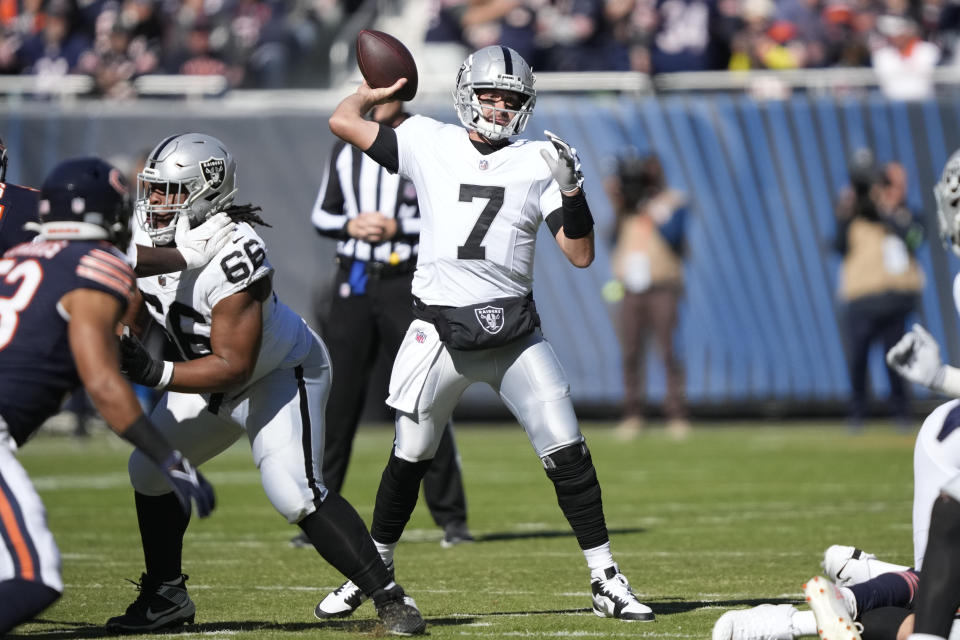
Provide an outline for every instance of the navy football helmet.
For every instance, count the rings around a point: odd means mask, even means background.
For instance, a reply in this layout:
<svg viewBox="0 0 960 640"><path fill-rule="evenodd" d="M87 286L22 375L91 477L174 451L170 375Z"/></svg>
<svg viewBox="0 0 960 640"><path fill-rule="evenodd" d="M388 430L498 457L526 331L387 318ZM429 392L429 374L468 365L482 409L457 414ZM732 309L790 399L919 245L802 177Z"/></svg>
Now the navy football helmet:
<svg viewBox="0 0 960 640"><path fill-rule="evenodd" d="M35 228L44 240L86 240L101 239L109 241L123 249L129 239L129 222L132 211L132 205L125 178L119 170L101 159L92 157L67 160L56 166L46 178L41 188L39 208L39 223Z"/></svg>

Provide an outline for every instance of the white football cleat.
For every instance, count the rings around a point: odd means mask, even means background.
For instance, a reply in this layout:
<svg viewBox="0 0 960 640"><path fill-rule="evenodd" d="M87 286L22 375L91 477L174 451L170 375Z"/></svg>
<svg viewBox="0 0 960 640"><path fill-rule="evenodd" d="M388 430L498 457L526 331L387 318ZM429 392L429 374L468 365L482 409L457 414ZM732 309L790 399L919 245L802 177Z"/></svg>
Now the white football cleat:
<svg viewBox="0 0 960 640"><path fill-rule="evenodd" d="M315 616L319 619L350 616L368 597L352 581L348 580L339 587L327 595L315 608Z"/></svg>
<svg viewBox="0 0 960 640"><path fill-rule="evenodd" d="M651 609L637 600L626 578L619 571L619 567L615 564L604 569L591 572L591 586L594 614L600 617L609 617L632 621L654 621L654 615Z"/></svg>
<svg viewBox="0 0 960 640"><path fill-rule="evenodd" d="M906 571L910 567L879 561L874 554L867 553L855 547L840 545L832 545L826 549L821 565L827 577L840 587L847 587L865 582L884 573Z"/></svg>
<svg viewBox="0 0 960 640"><path fill-rule="evenodd" d="M803 585L805 597L813 612L816 619L818 635L823 640L861 640L860 631L863 626L853 621L853 616L848 608L846 600L836 585L830 581L820 576L814 576Z"/></svg>
<svg viewBox="0 0 960 640"><path fill-rule="evenodd" d="M787 604L762 604L749 609L727 611L718 619L713 628L712 640L794 640L795 634L791 616L798 611L794 606Z"/></svg>

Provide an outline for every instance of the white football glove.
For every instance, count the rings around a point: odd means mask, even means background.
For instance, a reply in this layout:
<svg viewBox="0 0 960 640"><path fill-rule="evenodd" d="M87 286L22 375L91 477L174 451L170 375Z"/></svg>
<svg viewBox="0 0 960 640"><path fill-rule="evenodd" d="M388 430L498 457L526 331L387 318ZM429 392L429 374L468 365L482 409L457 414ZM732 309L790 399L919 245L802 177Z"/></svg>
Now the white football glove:
<svg viewBox="0 0 960 640"><path fill-rule="evenodd" d="M203 267L225 246L232 236L237 225L224 211L213 216L195 228L191 229L188 217L184 215L179 216L176 227L175 238L176 247L183 257L186 263L186 269L193 269Z"/></svg>
<svg viewBox="0 0 960 640"><path fill-rule="evenodd" d="M556 149L558 155L556 159L546 150L541 148L540 153L560 187L561 192L569 192L581 187L584 179L581 169L581 164L575 148L570 145L550 131L545 130L544 133Z"/></svg>
<svg viewBox="0 0 960 640"><path fill-rule="evenodd" d="M946 369L942 362L937 342L927 330L918 324L914 324L911 331L907 332L886 354L886 363L895 371L905 379L928 388L938 391L942 390Z"/></svg>

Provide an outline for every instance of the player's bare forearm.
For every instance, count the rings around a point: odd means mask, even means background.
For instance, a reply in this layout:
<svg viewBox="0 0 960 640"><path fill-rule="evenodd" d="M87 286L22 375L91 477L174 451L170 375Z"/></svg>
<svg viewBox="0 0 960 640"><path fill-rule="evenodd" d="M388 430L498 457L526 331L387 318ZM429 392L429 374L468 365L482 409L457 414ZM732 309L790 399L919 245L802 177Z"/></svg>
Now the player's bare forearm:
<svg viewBox="0 0 960 640"><path fill-rule="evenodd" d="M156 247L137 245L137 264L135 270L137 277L145 277L184 270L187 266L184 257L177 249L168 247Z"/></svg>
<svg viewBox="0 0 960 640"><path fill-rule="evenodd" d="M269 279L264 278L253 283L246 289L226 298L215 305L212 312L210 341L212 354L203 357L175 364L169 388L174 391L196 393L213 393L239 389L248 383L253 373L259 353L262 337L262 303L271 292Z"/></svg>
<svg viewBox="0 0 960 640"><path fill-rule="evenodd" d="M393 93L399 90L406 82L406 78L400 78L392 87L373 89L364 82L359 86L356 92L343 99L338 105L329 120L329 126L334 135L364 151L370 148L376 139L379 131L379 124L364 117L374 106L389 101Z"/></svg>
<svg viewBox="0 0 960 640"><path fill-rule="evenodd" d="M71 316L68 333L71 349L81 381L86 389L94 406L112 429L119 434L136 421L142 414L142 409L130 385L120 372L119 366L120 358L114 328L119 319L121 311L120 303L114 297L99 291L79 289L68 294L69 299L62 301Z"/></svg>
<svg viewBox="0 0 960 640"><path fill-rule="evenodd" d="M579 268L586 268L594 261L595 253L594 232L592 231L585 237L573 239L567 237L562 228L557 233L555 237L560 249L570 262L570 263Z"/></svg>

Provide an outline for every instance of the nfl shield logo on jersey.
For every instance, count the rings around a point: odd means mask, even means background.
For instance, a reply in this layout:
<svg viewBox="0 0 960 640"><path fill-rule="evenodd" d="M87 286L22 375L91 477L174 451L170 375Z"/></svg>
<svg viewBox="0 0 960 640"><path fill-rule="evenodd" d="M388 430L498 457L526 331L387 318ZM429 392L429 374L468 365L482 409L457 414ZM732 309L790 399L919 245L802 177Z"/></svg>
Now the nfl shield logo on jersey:
<svg viewBox="0 0 960 640"><path fill-rule="evenodd" d="M482 158L479 162L479 169L483 171L487 170L489 168L489 164L487 160Z"/></svg>
<svg viewBox="0 0 960 640"><path fill-rule="evenodd" d="M503 328L504 320L504 311L502 307L494 307L489 305L475 310L476 317L481 326L487 333L496 334Z"/></svg>
<svg viewBox="0 0 960 640"><path fill-rule="evenodd" d="M425 343L426 339L426 335L423 331L419 330L417 330L415 336L415 338L416 342L421 344Z"/></svg>
<svg viewBox="0 0 960 640"><path fill-rule="evenodd" d="M211 157L206 160L199 163L202 175L207 184L214 188L220 187L225 177L225 159Z"/></svg>

